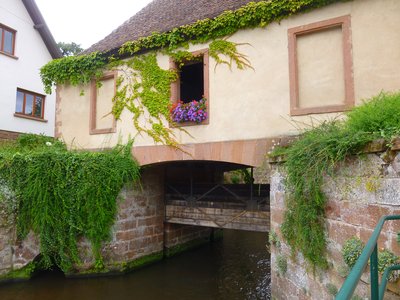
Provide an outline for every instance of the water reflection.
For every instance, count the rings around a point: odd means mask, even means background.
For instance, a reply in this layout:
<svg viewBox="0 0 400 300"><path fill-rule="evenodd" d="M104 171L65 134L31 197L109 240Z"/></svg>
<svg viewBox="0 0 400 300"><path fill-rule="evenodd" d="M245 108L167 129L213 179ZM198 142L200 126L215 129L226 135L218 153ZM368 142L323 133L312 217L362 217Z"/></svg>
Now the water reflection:
<svg viewBox="0 0 400 300"><path fill-rule="evenodd" d="M269 255L265 247L267 238L267 234L249 232L225 230L223 240L183 254L162 262L123 276L86 279L65 279L61 276L56 274L47 274L23 283L9 284L0 286L0 300L58 300L85 299L89 300L122 299L159 300L203 300L207 299L224 300L240 300L269 299L270 289Z"/></svg>

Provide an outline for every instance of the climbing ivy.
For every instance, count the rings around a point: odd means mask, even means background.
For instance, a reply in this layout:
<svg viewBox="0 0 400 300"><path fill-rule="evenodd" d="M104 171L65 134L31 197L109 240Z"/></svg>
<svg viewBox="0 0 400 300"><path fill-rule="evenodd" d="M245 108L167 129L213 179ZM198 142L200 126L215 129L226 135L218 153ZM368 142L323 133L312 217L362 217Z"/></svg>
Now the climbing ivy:
<svg viewBox="0 0 400 300"><path fill-rule="evenodd" d="M104 55L98 52L95 52L87 55L69 56L51 61L41 68L40 73L44 88L46 93L51 94L52 90L52 87L58 84L63 84L68 83L75 86L87 84L94 78L98 78L102 76L103 71L106 67L108 60Z"/></svg>
<svg viewBox="0 0 400 300"><path fill-rule="evenodd" d="M238 52L237 46L244 45L244 43L236 43L229 41L225 39L213 40L209 45L209 54L216 62L215 68L220 64L225 64L232 68L232 62L235 62L237 68L239 69L252 68L251 64L247 57L243 54ZM229 58L229 61L222 58L221 55L225 56L225 57Z"/></svg>
<svg viewBox="0 0 400 300"><path fill-rule="evenodd" d="M328 266L325 256L326 249L325 220L325 211L326 197L322 189L325 175L332 175L337 164L350 155L357 154L368 143L379 138L384 138L389 144L393 136L400 136L400 93L382 93L370 99L360 106L347 113L346 121L335 120L323 123L317 127L306 130L299 139L294 142L287 148L278 148L271 156L283 155L286 159L284 163L287 173L286 185L290 194L286 201L286 211L281 229L284 237L294 252L300 251L312 266L324 268Z"/></svg>
<svg viewBox="0 0 400 300"><path fill-rule="evenodd" d="M170 86L177 78L177 73L173 70L165 70L159 67L155 52L150 54L134 57L126 61L122 62L123 66L114 64L114 68L119 70L122 75L118 78L117 85L117 92L113 99L113 107L112 112L115 117L119 119L123 110L127 108L133 115L133 122L138 133L145 133L152 137L155 142L159 142L171 146L177 146L177 142L174 138L172 130L163 125L164 121L172 122L169 111L170 101ZM150 124L150 128L141 126L139 120L147 111L147 120Z"/></svg>
<svg viewBox="0 0 400 300"><path fill-rule="evenodd" d="M75 264L80 264L78 252L77 240L82 237L86 237L91 243L97 268L102 266L101 249L101 244L110 237L110 231L115 219L117 208L117 197L124 184L130 181L139 179L139 166L132 160L130 150L131 144L124 146L118 146L109 151L103 152L67 151L65 146L62 142L42 136L28 135L23 135L14 143L3 144L0 148L0 173L1 183L13 192L14 198L6 201L16 201L15 212L18 238L23 240L31 230L38 236L40 243L40 252L42 256L44 266L49 267L55 264L65 272L72 272Z"/></svg>

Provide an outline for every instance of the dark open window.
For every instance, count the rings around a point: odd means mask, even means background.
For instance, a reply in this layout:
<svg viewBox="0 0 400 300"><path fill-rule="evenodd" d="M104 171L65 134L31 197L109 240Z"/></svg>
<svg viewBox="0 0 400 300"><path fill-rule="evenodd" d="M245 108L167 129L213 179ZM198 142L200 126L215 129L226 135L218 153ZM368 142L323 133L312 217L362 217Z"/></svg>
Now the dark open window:
<svg viewBox="0 0 400 300"><path fill-rule="evenodd" d="M196 125L209 123L209 107L210 100L209 97L209 60L208 49L204 49L192 52L194 59L179 63L179 64L172 59L170 60L171 68L175 69L179 75L177 80L171 85L171 103L172 101L171 113L172 121L180 126Z"/></svg>
<svg viewBox="0 0 400 300"><path fill-rule="evenodd" d="M14 56L15 43L15 39L16 31L2 24L0 24L0 52L10 55Z"/></svg>
<svg viewBox="0 0 400 300"><path fill-rule="evenodd" d="M45 96L40 94L35 93L21 89L17 89L16 102L16 106L15 115L26 116L38 119L44 119L44 112Z"/></svg>
<svg viewBox="0 0 400 300"><path fill-rule="evenodd" d="M201 100L204 96L204 78L203 55L201 57L184 65L180 69L180 98L184 103L188 103L194 100Z"/></svg>

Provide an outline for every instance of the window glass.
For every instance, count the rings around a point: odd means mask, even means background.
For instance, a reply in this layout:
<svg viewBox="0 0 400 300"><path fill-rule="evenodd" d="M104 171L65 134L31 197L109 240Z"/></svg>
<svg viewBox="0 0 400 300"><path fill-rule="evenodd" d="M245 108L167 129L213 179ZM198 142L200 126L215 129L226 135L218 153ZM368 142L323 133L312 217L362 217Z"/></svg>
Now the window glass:
<svg viewBox="0 0 400 300"><path fill-rule="evenodd" d="M34 116L37 117L41 118L42 116L42 110L43 98L38 96L36 96L35 99L35 103Z"/></svg>
<svg viewBox="0 0 400 300"><path fill-rule="evenodd" d="M4 44L3 51L9 53L9 54L13 54L13 33L9 31L5 30L4 31Z"/></svg>
<svg viewBox="0 0 400 300"><path fill-rule="evenodd" d="M23 105L24 97L24 93L20 92L22 91L17 91L16 108L16 113L23 113Z"/></svg>
<svg viewBox="0 0 400 300"><path fill-rule="evenodd" d="M33 104L34 96L30 94L26 94L26 99L25 110L25 114L30 115L32 114L33 108Z"/></svg>

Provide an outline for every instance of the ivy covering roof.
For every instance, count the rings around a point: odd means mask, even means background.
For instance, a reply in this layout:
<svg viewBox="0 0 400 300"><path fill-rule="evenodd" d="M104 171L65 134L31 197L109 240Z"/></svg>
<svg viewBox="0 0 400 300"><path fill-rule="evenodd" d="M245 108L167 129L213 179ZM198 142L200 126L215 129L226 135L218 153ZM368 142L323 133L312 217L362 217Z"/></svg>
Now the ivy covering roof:
<svg viewBox="0 0 400 300"><path fill-rule="evenodd" d="M84 52L88 53L97 51L102 52L107 52L117 49L128 41L134 41L141 37L145 37L150 35L154 32L165 32L177 27L184 25L191 24L199 20L216 17L226 10L235 10L245 5L250 2L260 2L261 0L167 0L154 0L135 15L125 22L102 40L93 45Z"/></svg>

